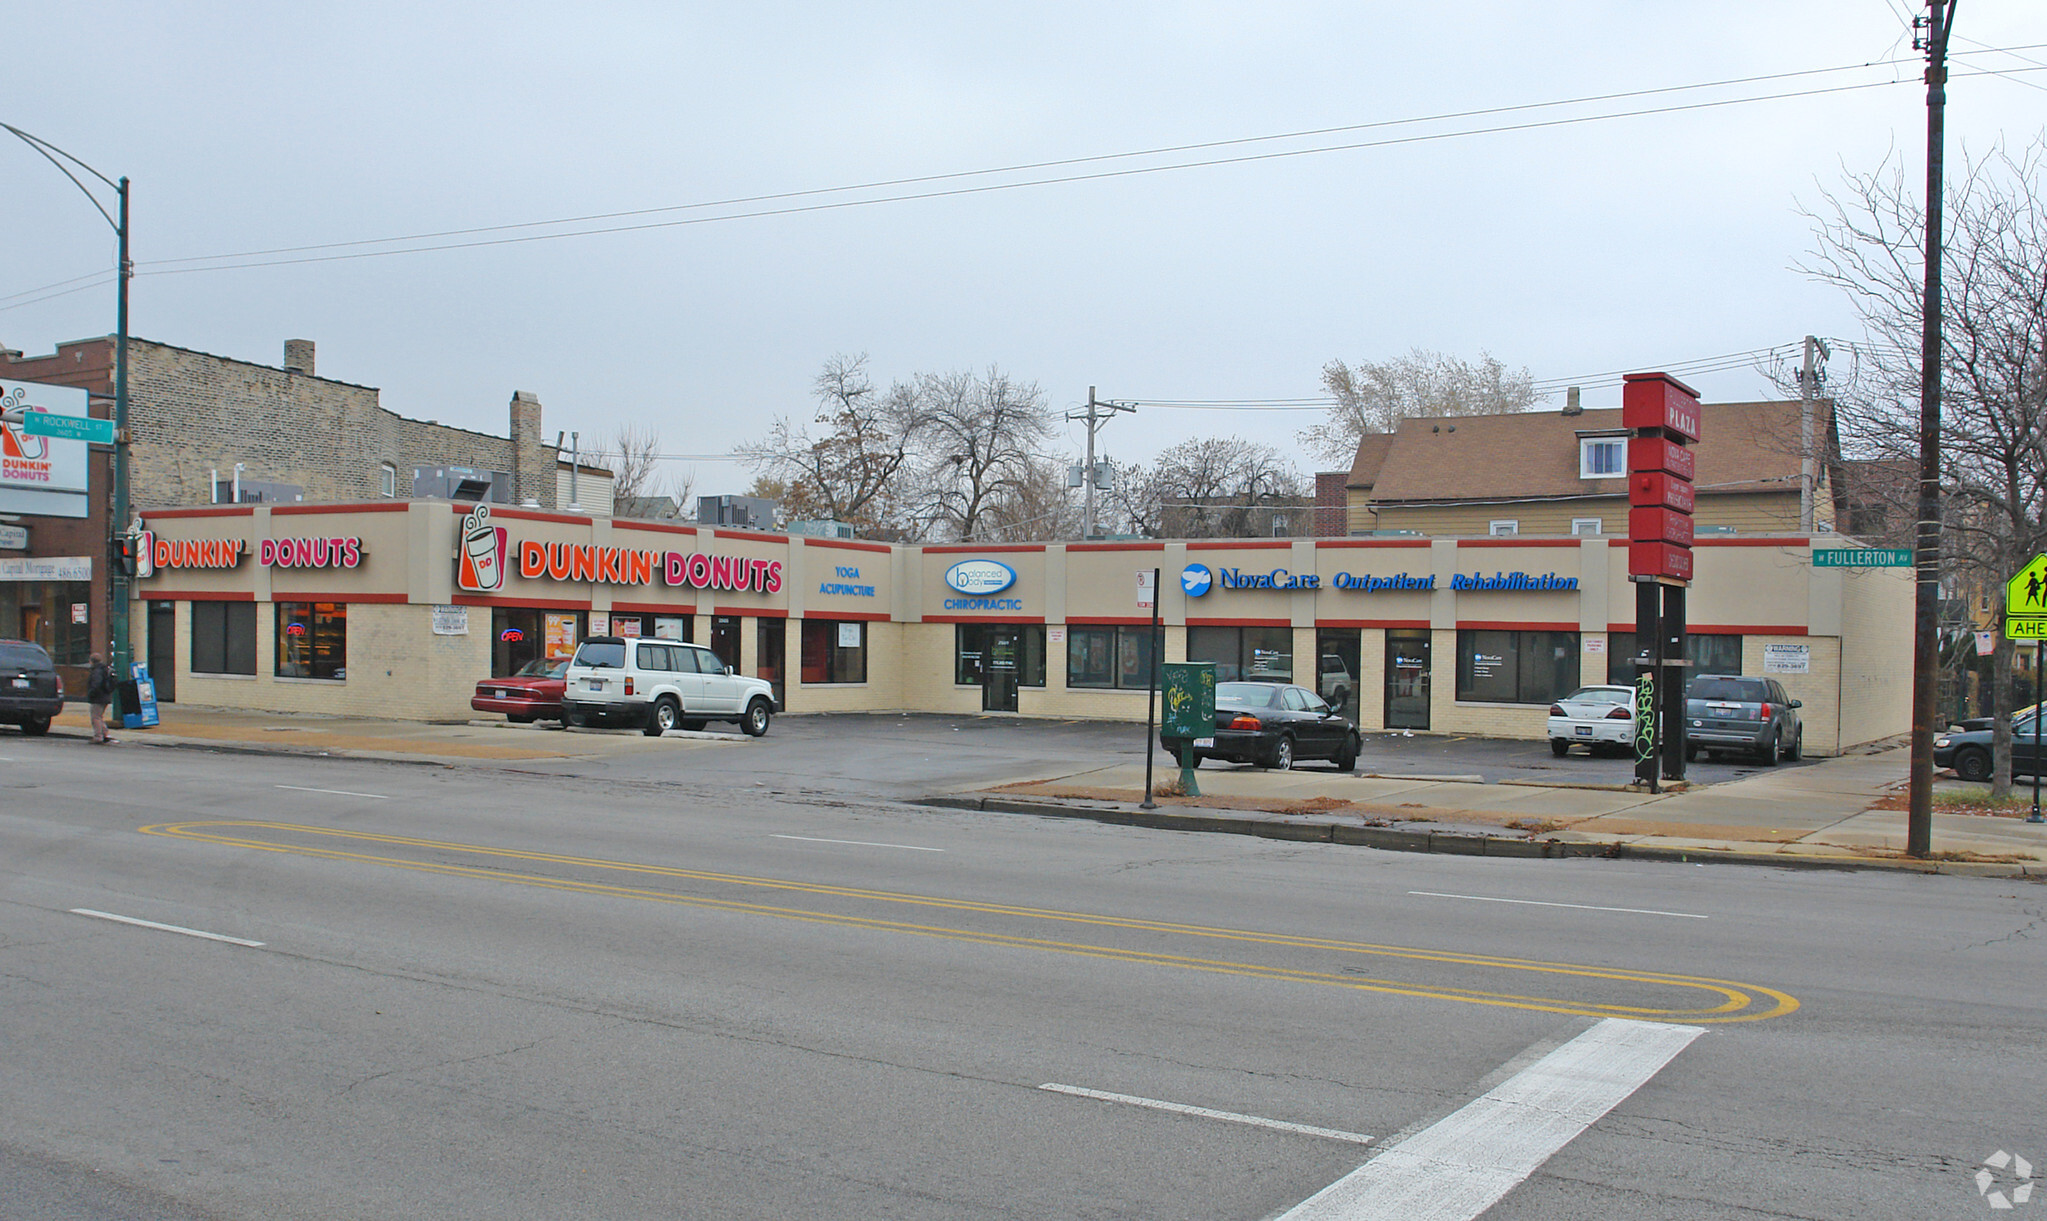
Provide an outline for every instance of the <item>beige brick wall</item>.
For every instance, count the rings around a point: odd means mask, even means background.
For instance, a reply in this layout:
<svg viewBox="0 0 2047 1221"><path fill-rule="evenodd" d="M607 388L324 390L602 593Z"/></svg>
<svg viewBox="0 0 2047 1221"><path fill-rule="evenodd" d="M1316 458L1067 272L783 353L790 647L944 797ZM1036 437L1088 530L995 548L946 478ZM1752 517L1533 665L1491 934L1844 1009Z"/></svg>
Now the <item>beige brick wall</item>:
<svg viewBox="0 0 2047 1221"><path fill-rule="evenodd" d="M193 674L191 670L191 602L177 602L176 606L176 696L181 705L431 721L465 721L476 715L468 706L475 682L491 673L490 615L487 608L471 608L468 636L432 635L430 606L359 603L348 606L348 680L283 679L275 677L276 637L274 603L256 603L256 673L254 677ZM143 631L137 628L137 648L146 648Z"/></svg>
<svg viewBox="0 0 2047 1221"><path fill-rule="evenodd" d="M1766 676L1778 680L1793 699L1799 700L1804 752L1817 756L1829 756L1839 752L1840 707L1836 695L1840 671L1840 639L1828 636L1747 635L1743 637L1743 675ZM1765 673L1765 645L1807 646L1809 674Z"/></svg>
<svg viewBox="0 0 2047 1221"><path fill-rule="evenodd" d="M1843 589L1839 740L1844 747L1885 738L1909 731L1911 719L1913 622L1915 588L1910 569L1846 570Z"/></svg>
<svg viewBox="0 0 2047 1221"><path fill-rule="evenodd" d="M801 682L801 620L787 623L786 660L786 696L789 712L891 711L905 707L903 694L908 631L923 626L873 620L866 623L867 654L867 682L859 684L805 684ZM757 631L744 633L751 648L757 640Z"/></svg>

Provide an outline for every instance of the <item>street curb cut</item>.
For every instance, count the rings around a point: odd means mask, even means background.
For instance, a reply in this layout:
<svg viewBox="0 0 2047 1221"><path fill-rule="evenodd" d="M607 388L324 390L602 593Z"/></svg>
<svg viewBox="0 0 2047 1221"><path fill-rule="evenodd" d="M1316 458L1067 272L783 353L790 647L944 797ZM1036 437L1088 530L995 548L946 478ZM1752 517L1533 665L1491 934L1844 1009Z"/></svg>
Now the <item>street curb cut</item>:
<svg viewBox="0 0 2047 1221"><path fill-rule="evenodd" d="M1596 858L1691 864L1722 863L1806 870L1849 871L1873 870L1956 876L2034 878L2047 877L2047 865L1992 862L1922 861L1867 857L1740 852L1734 850L1633 845L1621 842L1599 843L1407 830L1322 821L1283 821L1267 818L1235 818L1123 807L1058 804L989 797L929 796L912 803L928 807L1089 820L1110 824L1189 832L1235 834L1300 842L1328 843L1409 852L1530 859Z"/></svg>

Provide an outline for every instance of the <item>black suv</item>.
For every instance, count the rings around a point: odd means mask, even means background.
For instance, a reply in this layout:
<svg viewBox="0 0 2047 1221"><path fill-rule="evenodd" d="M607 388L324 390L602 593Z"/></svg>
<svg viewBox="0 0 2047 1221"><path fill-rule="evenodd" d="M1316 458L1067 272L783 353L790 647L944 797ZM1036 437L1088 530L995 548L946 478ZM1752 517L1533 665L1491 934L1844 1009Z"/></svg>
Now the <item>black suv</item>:
<svg viewBox="0 0 2047 1221"><path fill-rule="evenodd" d="M48 654L38 645L30 641L0 639L0 723L16 723L26 734L39 736L47 733L53 718L61 712L64 704L63 684Z"/></svg>
<svg viewBox="0 0 2047 1221"><path fill-rule="evenodd" d="M1764 765L1774 765L1781 758L1795 762L1802 756L1802 723L1796 711L1803 703L1789 697L1775 679L1724 675L1700 675L1692 679L1686 690L1686 757L1694 761L1703 751L1752 753Z"/></svg>

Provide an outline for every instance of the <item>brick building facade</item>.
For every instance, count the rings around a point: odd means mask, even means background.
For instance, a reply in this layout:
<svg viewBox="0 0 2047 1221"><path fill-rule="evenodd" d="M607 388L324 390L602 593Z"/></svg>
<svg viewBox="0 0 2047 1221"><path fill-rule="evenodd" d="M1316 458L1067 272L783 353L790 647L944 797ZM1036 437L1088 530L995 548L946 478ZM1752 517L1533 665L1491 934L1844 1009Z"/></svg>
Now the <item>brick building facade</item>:
<svg viewBox="0 0 2047 1221"><path fill-rule="evenodd" d="M228 480L239 462L243 480L297 486L309 503L409 497L414 466L464 466L507 472L514 478L510 501L555 508L557 452L542 432L542 405L531 393L517 392L509 405L509 436L503 437L401 416L380 406L378 389L317 376L313 341L287 340L283 367L272 367L131 337L129 354L132 499L137 506L180 506L214 502L214 478ZM114 342L110 337L60 344L54 354L32 357L0 349L0 378L86 388L94 397L113 397Z"/></svg>

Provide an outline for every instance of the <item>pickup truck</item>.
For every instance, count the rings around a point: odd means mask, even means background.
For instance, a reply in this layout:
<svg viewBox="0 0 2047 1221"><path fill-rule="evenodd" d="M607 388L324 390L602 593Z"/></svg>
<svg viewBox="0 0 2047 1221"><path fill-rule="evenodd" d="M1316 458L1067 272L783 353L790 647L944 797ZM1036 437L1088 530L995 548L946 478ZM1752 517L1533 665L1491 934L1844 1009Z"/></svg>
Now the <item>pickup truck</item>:
<svg viewBox="0 0 2047 1221"><path fill-rule="evenodd" d="M1703 753L1739 752L1751 754L1766 766L1774 766L1780 758L1795 762L1802 756L1802 724L1797 712L1803 702L1789 698L1777 679L1708 674L1694 677L1687 688L1685 723L1687 760L1695 760Z"/></svg>

